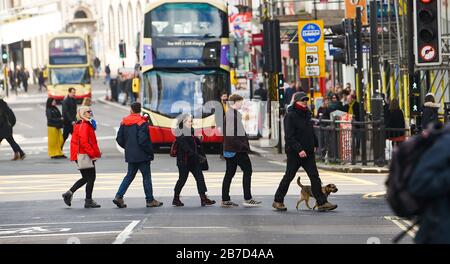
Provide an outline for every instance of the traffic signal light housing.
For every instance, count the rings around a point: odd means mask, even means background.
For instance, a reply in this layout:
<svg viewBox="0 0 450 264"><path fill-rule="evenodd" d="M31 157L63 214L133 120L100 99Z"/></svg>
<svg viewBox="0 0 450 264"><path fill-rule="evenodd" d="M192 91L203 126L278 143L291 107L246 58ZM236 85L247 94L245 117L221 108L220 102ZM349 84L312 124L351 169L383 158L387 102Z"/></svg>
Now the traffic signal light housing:
<svg viewBox="0 0 450 264"><path fill-rule="evenodd" d="M427 66L442 65L442 59L441 26L441 1L437 0L414 0L413 4L414 6L414 35L415 33L414 49L416 56L416 66Z"/></svg>
<svg viewBox="0 0 450 264"><path fill-rule="evenodd" d="M264 62L263 66L264 72L271 73L277 73L281 72L281 51L280 28L280 22L277 20L269 20L263 22L264 40L263 55L264 53Z"/></svg>
<svg viewBox="0 0 450 264"><path fill-rule="evenodd" d="M124 59L125 57L126 59L126 43L122 41L119 44L119 52L120 58Z"/></svg>
<svg viewBox="0 0 450 264"><path fill-rule="evenodd" d="M1 46L1 50L2 62L3 64L7 64L8 62L9 54L8 56L7 46L2 44Z"/></svg>
<svg viewBox="0 0 450 264"><path fill-rule="evenodd" d="M354 24L352 19L344 19L342 23L330 27L331 31L337 36L331 40L334 47L341 49L334 55L334 60L347 65L355 65L355 39Z"/></svg>

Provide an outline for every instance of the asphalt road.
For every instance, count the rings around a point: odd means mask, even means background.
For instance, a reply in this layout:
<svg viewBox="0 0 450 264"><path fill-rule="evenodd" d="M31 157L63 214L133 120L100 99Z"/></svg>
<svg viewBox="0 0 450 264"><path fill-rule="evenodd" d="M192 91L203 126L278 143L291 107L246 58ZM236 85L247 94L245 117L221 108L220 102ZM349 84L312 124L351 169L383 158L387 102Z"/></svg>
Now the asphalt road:
<svg viewBox="0 0 450 264"><path fill-rule="evenodd" d="M340 244L391 243L392 238L402 230L408 223L401 219L394 218L382 196L368 198L363 195L383 193L386 174L348 174L319 171L324 184L333 183L338 186L339 192L330 196L330 201L340 205L335 212L323 213L307 210L303 204L298 212L295 208L300 190L294 181L285 200L289 210L283 213L274 211L271 207L273 196L286 166L279 162L252 155L253 168L252 189L254 197L263 201L263 207L249 209L241 207L234 209L222 209L218 205L208 208L201 208L194 179L190 177L182 193L182 199L187 205L183 208L172 208L171 201L174 186L178 177L174 159L166 153L158 153L152 165L152 177L155 197L165 203L164 207L146 209L141 176L136 177L125 198L129 208L120 210L111 202L127 168L120 150L115 143L116 130L127 111L116 107L95 102L92 108L99 125L97 132L100 147L104 155L97 165L97 179L94 191L94 199L102 205L102 209L88 210L83 208L83 189L76 193L71 208L66 208L60 196L80 177L74 165L66 160L53 161L47 157L46 123L44 105L45 95L34 95L21 103L19 98L12 106L18 120L15 130L16 139L28 155L25 161L10 162L11 150L5 141L0 147L0 244L13 243L83 243L105 244L118 243L153 243L158 244L179 243L186 244L199 243L224 244L235 243L252 244L256 243L271 244L333 243ZM211 170L204 173L210 196L219 202L225 163L219 159L218 155L210 154L208 158ZM242 203L242 178L239 172L232 183L231 196L235 202ZM299 175L305 184L310 184L306 174L300 170ZM104 96L103 89L100 85L95 97ZM411 243L414 230L402 243ZM68 143L64 153L69 154Z"/></svg>

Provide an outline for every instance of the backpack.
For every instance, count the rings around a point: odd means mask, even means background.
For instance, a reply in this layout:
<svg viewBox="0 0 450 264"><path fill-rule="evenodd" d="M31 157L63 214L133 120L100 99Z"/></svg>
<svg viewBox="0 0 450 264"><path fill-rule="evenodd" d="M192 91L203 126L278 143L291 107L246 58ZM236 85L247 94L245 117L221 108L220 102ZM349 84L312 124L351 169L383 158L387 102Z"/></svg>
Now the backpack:
<svg viewBox="0 0 450 264"><path fill-rule="evenodd" d="M428 137L422 134L411 137L410 139L402 143L398 148L394 150L390 167L390 170L388 178L386 182L387 192L386 197L388 203L395 214L400 217L408 219L415 219L423 213L430 201L419 199L410 193L407 188L410 177L412 176L417 165L426 151L431 148L440 136L450 132L450 126L443 129L435 128L428 131ZM418 219L411 227L394 240L394 242L398 242L404 234L418 224Z"/></svg>

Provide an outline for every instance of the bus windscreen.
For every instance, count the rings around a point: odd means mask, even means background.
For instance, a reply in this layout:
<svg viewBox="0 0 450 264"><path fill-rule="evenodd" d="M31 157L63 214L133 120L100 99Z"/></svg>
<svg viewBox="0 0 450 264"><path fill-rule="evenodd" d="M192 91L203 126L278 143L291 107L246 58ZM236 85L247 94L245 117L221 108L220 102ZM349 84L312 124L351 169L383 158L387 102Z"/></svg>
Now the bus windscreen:
<svg viewBox="0 0 450 264"><path fill-rule="evenodd" d="M51 65L74 64L84 64L88 63L86 43L83 39L79 38L56 38L51 41L50 44L49 56Z"/></svg>

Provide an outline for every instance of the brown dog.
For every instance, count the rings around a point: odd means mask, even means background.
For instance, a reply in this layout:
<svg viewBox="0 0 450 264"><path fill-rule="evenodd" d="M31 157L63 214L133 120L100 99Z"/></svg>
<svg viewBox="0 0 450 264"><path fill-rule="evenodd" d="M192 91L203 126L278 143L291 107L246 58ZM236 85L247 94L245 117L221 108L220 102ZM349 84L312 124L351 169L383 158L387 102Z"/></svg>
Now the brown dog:
<svg viewBox="0 0 450 264"><path fill-rule="evenodd" d="M311 186L306 186L302 185L300 181L300 176L297 180L298 185L301 187L300 199L298 200L296 208L298 209L301 202L305 201L306 205L309 209L314 209L318 207L317 202L313 208L310 207L309 202L310 198L313 197ZM339 189L333 184L329 184L324 187L321 188L321 189L323 193L327 198L331 193L336 193Z"/></svg>

